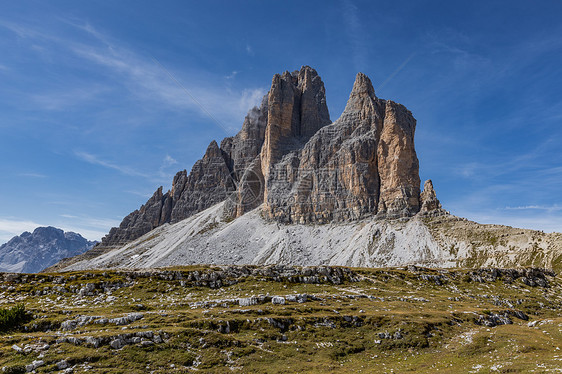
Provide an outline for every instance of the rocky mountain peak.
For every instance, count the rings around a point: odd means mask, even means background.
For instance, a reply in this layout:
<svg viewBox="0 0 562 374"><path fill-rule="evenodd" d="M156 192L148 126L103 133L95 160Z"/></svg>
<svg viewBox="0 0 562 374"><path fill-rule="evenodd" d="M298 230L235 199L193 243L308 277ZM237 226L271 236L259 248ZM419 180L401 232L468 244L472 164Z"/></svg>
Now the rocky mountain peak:
<svg viewBox="0 0 562 374"><path fill-rule="evenodd" d="M205 153L203 157L203 159L207 160L218 157L222 157L222 154L220 149L216 141L214 140L213 139L207 148Z"/></svg>
<svg viewBox="0 0 562 374"><path fill-rule="evenodd" d="M375 92L371 81L369 77L364 74L360 72L357 73L355 81L351 92L350 97L363 96L367 96L373 99L377 99L376 98Z"/></svg>
<svg viewBox="0 0 562 374"><path fill-rule="evenodd" d="M0 272L20 272L33 273L38 272L56 263L64 258L78 255L92 248L95 243L87 240L77 233L71 232L64 232L63 230L50 226L48 227L38 227L32 233L28 232L24 232L20 236L16 236L6 243L0 246Z"/></svg>
<svg viewBox="0 0 562 374"><path fill-rule="evenodd" d="M327 106L324 83L316 71L308 66L302 66L299 70L273 75L270 91L264 97L259 107L252 108L247 115L239 133L220 142L212 141L201 160L195 163L190 173L184 170L174 177L172 189L164 194L162 188L142 207L125 218L119 228L113 228L101 243L106 247L122 245L167 222L177 222L225 200L224 215L236 218L261 205L264 217L281 222L294 223L322 223L355 220L372 215L382 219L412 216L420 210L420 194L419 165L414 146L415 119L405 107L392 101L377 98L370 79L364 73L358 73L342 116L332 124Z"/></svg>

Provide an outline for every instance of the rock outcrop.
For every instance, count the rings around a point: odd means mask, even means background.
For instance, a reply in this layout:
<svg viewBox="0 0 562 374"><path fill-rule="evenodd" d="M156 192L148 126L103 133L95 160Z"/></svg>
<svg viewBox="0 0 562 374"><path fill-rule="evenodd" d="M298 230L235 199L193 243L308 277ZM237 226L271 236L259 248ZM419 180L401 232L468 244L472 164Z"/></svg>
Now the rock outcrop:
<svg viewBox="0 0 562 374"><path fill-rule="evenodd" d="M449 213L442 209L441 204L437 198L436 193L433 187L433 184L431 180L426 180L424 183L424 188L420 195L420 201L421 205L419 214L426 216L434 216L443 215Z"/></svg>
<svg viewBox="0 0 562 374"><path fill-rule="evenodd" d="M172 189L164 194L161 187L147 203L124 219L119 228L113 228L102 241L101 247L121 246L165 223L176 223L225 200L224 216L236 218L263 204L263 213L266 218L286 223L320 223L350 221L374 215L379 218L395 218L412 216L418 212L423 202L427 201L423 212L439 207L428 200L420 200L419 164L414 147L415 119L405 107L392 101L377 98L370 80L362 73L358 74L344 112L338 120L331 123L326 101L324 84L315 69L305 66L298 71L274 75L269 93L264 97L260 106L250 110L239 133L222 141L219 146L215 141L211 142L203 158L195 163L190 173L184 169L174 177Z"/></svg>

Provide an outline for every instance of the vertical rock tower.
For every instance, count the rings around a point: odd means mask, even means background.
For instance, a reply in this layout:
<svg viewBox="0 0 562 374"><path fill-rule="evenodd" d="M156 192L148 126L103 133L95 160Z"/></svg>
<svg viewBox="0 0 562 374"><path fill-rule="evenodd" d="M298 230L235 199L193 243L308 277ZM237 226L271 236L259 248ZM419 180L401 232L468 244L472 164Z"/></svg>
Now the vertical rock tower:
<svg viewBox="0 0 562 374"><path fill-rule="evenodd" d="M377 98L369 78L360 72L356 78L349 100L341 117L333 123L318 130L302 148L288 153L276 163L262 164L264 170L272 170L266 177L265 212L268 217L287 223L327 222L352 220L375 214L382 218L394 218L414 215L419 210L420 182L418 161L414 147L415 119L403 105Z"/></svg>

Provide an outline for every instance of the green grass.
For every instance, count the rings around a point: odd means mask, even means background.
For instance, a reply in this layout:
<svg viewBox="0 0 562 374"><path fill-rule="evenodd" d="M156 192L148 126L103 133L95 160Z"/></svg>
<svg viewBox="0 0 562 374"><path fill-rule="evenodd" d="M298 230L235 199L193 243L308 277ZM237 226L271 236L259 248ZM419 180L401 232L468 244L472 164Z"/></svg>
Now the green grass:
<svg viewBox="0 0 562 374"><path fill-rule="evenodd" d="M562 350L562 283L558 277L549 277L550 288L528 287L519 278L510 283L502 278L480 282L473 281L471 269L409 271L402 269L353 269L355 280L345 279L340 285L323 280L316 284L299 283L296 278L275 279L263 276L222 279L224 286L211 288L190 279L191 275L221 271L218 267L195 266L136 273L121 271L93 271L30 275L25 279L0 282L0 306L18 302L26 305L10 315L35 315L34 320L21 320L19 328L0 335L0 368L17 371L39 358L46 363L35 371L43 373L56 371L56 363L64 359L74 368L74 373L164 373L177 372L224 373L352 373L393 372L397 373L518 372L543 372L561 367ZM60 331L61 322L84 316L120 317L137 310L144 314L143 318L123 327L110 324L88 324L69 331ZM146 346L132 344L116 351L106 343L117 335L144 331L169 336L163 343ZM314 297L303 303L289 302L284 305L265 303L243 307L231 300L248 296L306 294ZM512 317L513 324L490 327L477 325L478 316L500 314L511 310L522 311L530 317L528 322ZM87 336L107 339L99 348L57 341L63 334L81 339ZM48 350L19 352L11 348L15 344L22 348L48 343ZM88 282L96 285L92 295L79 298L76 293ZM539 321L535 327L528 326L529 321ZM55 287L64 287L66 292L55 291Z"/></svg>

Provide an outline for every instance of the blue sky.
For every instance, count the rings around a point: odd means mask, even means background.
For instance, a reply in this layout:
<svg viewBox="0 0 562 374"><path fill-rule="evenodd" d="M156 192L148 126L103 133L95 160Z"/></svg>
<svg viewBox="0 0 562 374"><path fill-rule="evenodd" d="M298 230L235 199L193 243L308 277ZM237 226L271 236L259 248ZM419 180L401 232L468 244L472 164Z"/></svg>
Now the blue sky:
<svg viewBox="0 0 562 374"><path fill-rule="evenodd" d="M162 184L167 190L176 171L191 168L210 142L237 133L246 112L268 90L273 74L312 65L324 79L332 121L340 117L358 70L371 77L378 96L405 104L418 120L416 143L422 180L431 178L444 207L454 214L485 223L494 223L562 232L562 22L562 1L319 1L315 2L219 1L21 1L2 1L0 11L0 242L43 224L79 232L90 239L99 239L114 225L139 206Z"/></svg>

